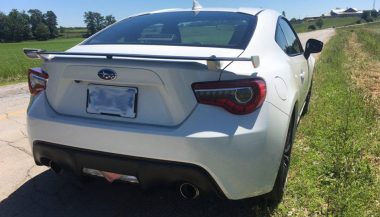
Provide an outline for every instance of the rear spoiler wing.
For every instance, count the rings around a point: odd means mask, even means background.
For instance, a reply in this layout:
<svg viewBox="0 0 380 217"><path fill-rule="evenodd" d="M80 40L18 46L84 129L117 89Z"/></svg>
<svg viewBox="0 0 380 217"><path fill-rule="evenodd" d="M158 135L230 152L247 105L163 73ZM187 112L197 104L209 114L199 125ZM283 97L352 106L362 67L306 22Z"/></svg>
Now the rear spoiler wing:
<svg viewBox="0 0 380 217"><path fill-rule="evenodd" d="M26 56L33 59L40 59L49 60L47 55L70 56L79 56L100 57L104 57L108 59L112 59L115 57L127 58L148 59L153 59L176 60L199 61L207 61L208 68L211 70L217 70L221 69L221 61L247 61L251 62L255 68L258 68L260 64L260 58L257 56L252 56L251 58L231 57L218 57L214 56L206 57L184 56L176 56L154 55L127 54L107 53L96 53L74 52L62 52L48 51L37 49L24 48L23 51Z"/></svg>

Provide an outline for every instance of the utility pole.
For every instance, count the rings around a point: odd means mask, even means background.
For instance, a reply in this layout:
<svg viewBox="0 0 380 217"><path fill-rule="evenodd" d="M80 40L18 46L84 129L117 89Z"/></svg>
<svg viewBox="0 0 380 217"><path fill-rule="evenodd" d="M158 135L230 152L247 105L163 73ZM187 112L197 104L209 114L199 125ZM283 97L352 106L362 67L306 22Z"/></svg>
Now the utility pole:
<svg viewBox="0 0 380 217"><path fill-rule="evenodd" d="M374 0L373 5L373 10L376 10L376 0Z"/></svg>

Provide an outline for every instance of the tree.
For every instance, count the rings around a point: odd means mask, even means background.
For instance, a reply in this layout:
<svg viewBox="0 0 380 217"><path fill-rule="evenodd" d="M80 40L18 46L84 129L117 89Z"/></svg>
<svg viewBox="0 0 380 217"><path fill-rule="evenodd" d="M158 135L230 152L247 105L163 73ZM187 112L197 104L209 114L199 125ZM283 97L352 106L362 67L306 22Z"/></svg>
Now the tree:
<svg viewBox="0 0 380 217"><path fill-rule="evenodd" d="M39 40L44 40L58 36L57 17L53 11L48 11L44 14L37 9L30 9L27 14L25 11L20 11L13 9L6 15L0 11L0 42L7 42L12 41L16 42L30 39L35 38ZM46 35L46 27L48 30L48 38Z"/></svg>
<svg viewBox="0 0 380 217"><path fill-rule="evenodd" d="M89 11L84 13L84 22L86 23L87 31L87 37L92 35L101 30L107 26L112 24L116 22L116 18L111 15L109 15L105 17L100 14L101 13Z"/></svg>
<svg viewBox="0 0 380 217"><path fill-rule="evenodd" d="M323 19L319 18L316 23L316 27L317 26L321 29L324 24L324 23Z"/></svg>
<svg viewBox="0 0 380 217"><path fill-rule="evenodd" d="M32 9L27 12L30 14L30 18L31 30L34 37L35 37L36 29L39 24L44 22L44 18L42 12L40 10L36 9Z"/></svg>
<svg viewBox="0 0 380 217"><path fill-rule="evenodd" d="M39 23L36 27L35 32L35 38L38 40L48 40L50 37L50 33L49 29L47 25L43 23Z"/></svg>
<svg viewBox="0 0 380 217"><path fill-rule="evenodd" d="M86 12L85 13L84 18L85 18L84 22L86 23L87 29L87 35L90 36L96 33L97 31L94 15L94 13L90 11Z"/></svg>
<svg viewBox="0 0 380 217"><path fill-rule="evenodd" d="M293 18L289 21L292 23L296 23L297 21L297 19L295 18Z"/></svg>
<svg viewBox="0 0 380 217"><path fill-rule="evenodd" d="M286 12L284 11L282 11L282 16L285 17L286 17Z"/></svg>
<svg viewBox="0 0 380 217"><path fill-rule="evenodd" d="M58 30L57 25L58 25L57 21L57 17L53 11L48 11L43 15L44 21L43 19L44 25L45 23L48 28L50 33L50 38L56 38L58 35Z"/></svg>
<svg viewBox="0 0 380 217"><path fill-rule="evenodd" d="M371 14L370 11L364 11L361 17L361 18L367 22L369 22L370 18L371 18Z"/></svg>
<svg viewBox="0 0 380 217"><path fill-rule="evenodd" d="M23 40L30 40L28 39L32 38L32 34L31 30L30 19L29 15L24 11L21 14L22 20L21 18L22 22L21 20L23 27L23 36L24 34Z"/></svg>
<svg viewBox="0 0 380 217"><path fill-rule="evenodd" d="M105 17L105 27L111 25L116 22L116 20L114 16L110 15L109 15Z"/></svg>
<svg viewBox="0 0 380 217"><path fill-rule="evenodd" d="M96 28L96 32L97 32L103 29L105 27L104 23L105 25L105 20L104 18L100 13L96 12L94 13L93 14Z"/></svg>
<svg viewBox="0 0 380 217"><path fill-rule="evenodd" d="M1 12L0 13L0 42L8 41L6 40L9 38L8 34L9 36L9 31L8 26L9 28L8 21L8 16Z"/></svg>
<svg viewBox="0 0 380 217"><path fill-rule="evenodd" d="M316 30L316 26L314 25L309 25L308 28L310 30Z"/></svg>
<svg viewBox="0 0 380 217"><path fill-rule="evenodd" d="M375 10L373 10L371 11L371 15L373 18L377 18L379 16L379 12Z"/></svg>
<svg viewBox="0 0 380 217"><path fill-rule="evenodd" d="M8 30L6 41L16 41L16 42L29 39L30 37L30 33L29 16L24 12L20 13L18 10L14 9L8 14L8 18L6 26L7 26L7 32Z"/></svg>
<svg viewBox="0 0 380 217"><path fill-rule="evenodd" d="M59 33L65 33L65 28L62 26L60 26L59 29Z"/></svg>

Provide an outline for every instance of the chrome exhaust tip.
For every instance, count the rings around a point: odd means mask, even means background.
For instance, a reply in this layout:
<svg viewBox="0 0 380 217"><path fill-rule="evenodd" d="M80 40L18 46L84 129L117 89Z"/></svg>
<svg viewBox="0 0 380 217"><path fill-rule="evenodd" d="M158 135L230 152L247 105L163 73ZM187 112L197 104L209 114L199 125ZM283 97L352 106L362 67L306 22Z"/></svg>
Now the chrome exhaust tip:
<svg viewBox="0 0 380 217"><path fill-rule="evenodd" d="M180 193L183 198L188 199L195 199L200 195L200 191L199 191L198 187L197 187L192 184L188 183L184 183L180 185Z"/></svg>

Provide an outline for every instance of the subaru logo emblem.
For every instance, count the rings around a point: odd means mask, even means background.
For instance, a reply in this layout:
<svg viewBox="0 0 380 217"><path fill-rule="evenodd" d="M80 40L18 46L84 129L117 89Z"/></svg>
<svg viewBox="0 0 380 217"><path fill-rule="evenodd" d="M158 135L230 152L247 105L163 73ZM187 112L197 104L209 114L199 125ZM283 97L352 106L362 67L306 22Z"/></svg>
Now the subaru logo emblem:
<svg viewBox="0 0 380 217"><path fill-rule="evenodd" d="M98 77L104 80L112 80L116 79L117 75L118 74L114 71L110 69L103 69L98 72Z"/></svg>

